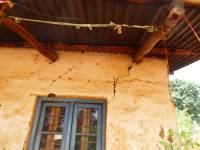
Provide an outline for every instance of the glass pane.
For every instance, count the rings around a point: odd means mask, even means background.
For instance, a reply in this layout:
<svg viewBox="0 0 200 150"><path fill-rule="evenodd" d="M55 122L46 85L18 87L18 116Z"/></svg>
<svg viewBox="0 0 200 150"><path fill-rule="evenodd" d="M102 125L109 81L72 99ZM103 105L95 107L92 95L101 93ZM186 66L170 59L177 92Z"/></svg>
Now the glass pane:
<svg viewBox="0 0 200 150"><path fill-rule="evenodd" d="M64 121L65 107L55 107L50 106L46 107L46 109L44 121L43 127L42 131L53 132L62 132L63 128Z"/></svg>
<svg viewBox="0 0 200 150"><path fill-rule="evenodd" d="M95 136L91 136L77 135L76 137L75 150L96 150L96 141L97 137Z"/></svg>
<svg viewBox="0 0 200 150"><path fill-rule="evenodd" d="M62 135L55 135L51 134L53 135L47 134L42 134L41 137L40 145L39 150L60 150L61 148Z"/></svg>
<svg viewBox="0 0 200 150"><path fill-rule="evenodd" d="M75 150L96 150L96 145L97 127L98 113L98 109L94 108L80 108L78 109L77 120L76 134L75 145Z"/></svg>
<svg viewBox="0 0 200 150"><path fill-rule="evenodd" d="M46 108L44 119L41 136L39 148L39 150L59 150L61 149L62 135L63 128L64 124L64 120L65 112L66 107L48 106Z"/></svg>

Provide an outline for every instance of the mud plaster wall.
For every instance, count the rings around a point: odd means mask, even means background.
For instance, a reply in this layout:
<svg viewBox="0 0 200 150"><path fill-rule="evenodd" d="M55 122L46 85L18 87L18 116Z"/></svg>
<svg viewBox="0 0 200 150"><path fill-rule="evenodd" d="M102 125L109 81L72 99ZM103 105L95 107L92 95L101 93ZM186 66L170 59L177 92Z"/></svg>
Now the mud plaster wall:
<svg viewBox="0 0 200 150"><path fill-rule="evenodd" d="M129 68L132 61L131 56L124 54L114 54L90 52L85 53L77 52L69 52L59 51L59 60L51 65L50 63L34 49L12 48L0 48L0 138L0 150L19 150L23 148L26 143L26 139L28 132L35 101L36 95L46 95L49 93L54 93L57 95L66 95L89 96L107 98L107 113L106 136L106 150L153 150L158 148L159 135L160 127L169 128L176 126L174 107L171 101L169 93L168 82L167 68L164 60L153 58L146 58L140 65L132 64L132 69Z"/></svg>

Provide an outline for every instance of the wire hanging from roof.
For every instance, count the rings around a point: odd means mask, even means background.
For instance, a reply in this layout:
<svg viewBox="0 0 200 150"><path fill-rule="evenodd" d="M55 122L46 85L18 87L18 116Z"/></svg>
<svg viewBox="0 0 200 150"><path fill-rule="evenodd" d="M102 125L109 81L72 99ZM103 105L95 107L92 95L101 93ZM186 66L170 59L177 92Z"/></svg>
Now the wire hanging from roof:
<svg viewBox="0 0 200 150"><path fill-rule="evenodd" d="M56 25L70 27L75 27L77 29L85 28L89 28L91 31L94 28L112 28L117 31L118 34L121 34L123 28L134 28L147 30L147 32L151 32L158 31L158 27L154 26L146 25L133 25L121 24L117 24L112 22L105 24L95 24L73 23L57 21L45 20L40 20L28 18L19 17L15 16L8 16L2 13L1 12L1 16L8 17L14 19L16 23L20 23L22 21L30 22L41 23L45 24ZM26 7L26 6L21 5L17 3L13 3L9 0L0 0L0 3L7 3L10 7L14 7L12 6L16 5L32 12L41 15L49 16L50 15L44 14L39 12ZM56 18L58 19L58 17L53 17ZM74 19L72 18L67 18L70 19ZM60 19L63 17L59 18ZM79 18L74 18L77 19Z"/></svg>
<svg viewBox="0 0 200 150"><path fill-rule="evenodd" d="M55 19L70 20L79 20L83 21L85 20L81 18L69 17L62 17L52 16L48 14L44 13L38 11L25 6L25 5L20 4L15 2L13 2L14 6L16 6L25 10L36 14L42 16Z"/></svg>
<svg viewBox="0 0 200 150"><path fill-rule="evenodd" d="M194 34L199 42L200 42L200 38L192 25L186 16L187 15L184 15L182 16L185 21L186 21L188 25L191 29Z"/></svg>
<svg viewBox="0 0 200 150"><path fill-rule="evenodd" d="M120 34L122 33L122 29L125 28L134 28L147 30L147 32L154 32L158 30L156 26L142 25L144 26L138 25L132 25L122 24L118 24L111 22L108 24L86 24L82 23L82 24L77 23L61 22L55 21L41 20L26 18L19 17L15 16L8 16L8 17L13 19L18 23L22 21L32 22L39 23L54 25L64 26L69 27L75 27L77 29L85 28L89 28L91 30L94 28L112 28L117 31L118 34Z"/></svg>

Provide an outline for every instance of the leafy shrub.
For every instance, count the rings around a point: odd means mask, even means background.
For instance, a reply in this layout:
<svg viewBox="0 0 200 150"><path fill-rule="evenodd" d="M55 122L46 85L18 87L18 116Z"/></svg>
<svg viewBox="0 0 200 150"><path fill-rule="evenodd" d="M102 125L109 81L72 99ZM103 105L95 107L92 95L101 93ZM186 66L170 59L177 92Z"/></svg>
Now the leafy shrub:
<svg viewBox="0 0 200 150"><path fill-rule="evenodd" d="M199 123L200 125L200 85L199 85L195 83L182 80L176 80L178 79L171 81L171 94L174 101L178 110L184 110L189 116L190 114L191 119L195 122Z"/></svg>
<svg viewBox="0 0 200 150"><path fill-rule="evenodd" d="M186 131L178 131L171 129L169 129L167 134L166 137L162 137L164 138L160 141L160 145L161 143L165 148L165 150L197 150L197 148L200 148L200 143L197 142L191 138L191 133Z"/></svg>
<svg viewBox="0 0 200 150"><path fill-rule="evenodd" d="M161 144L164 146L165 150L195 150L200 149L200 143L198 142L199 138L198 140L195 135L197 135L193 122L190 116L184 111L177 110L176 112L177 116L178 129L177 130L171 129L170 128L165 136L164 130L165 129L161 128L160 137L163 139L160 141L160 145Z"/></svg>

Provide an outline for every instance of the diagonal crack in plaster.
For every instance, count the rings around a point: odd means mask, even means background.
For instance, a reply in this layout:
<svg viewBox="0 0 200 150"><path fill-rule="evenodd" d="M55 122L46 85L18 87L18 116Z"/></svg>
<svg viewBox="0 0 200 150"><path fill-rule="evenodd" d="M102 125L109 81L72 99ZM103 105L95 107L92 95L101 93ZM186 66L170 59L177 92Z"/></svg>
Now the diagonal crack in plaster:
<svg viewBox="0 0 200 150"><path fill-rule="evenodd" d="M120 79L121 80L122 80L127 77L131 75L131 71L133 67L134 62L132 58L132 60L130 64L127 68L127 73L125 75L115 76L112 78L114 79L113 82L113 96L112 100L114 100L116 95L117 89L117 85L120 84ZM152 82L147 80L135 79L130 79L132 80L122 81L121 83L128 82L139 81L148 83L153 84L160 84L160 82Z"/></svg>
<svg viewBox="0 0 200 150"><path fill-rule="evenodd" d="M52 81L49 87L51 88L55 83L56 81L60 79L64 76L68 74L72 71L78 66L76 65L73 66L67 69L68 70L58 76L54 79Z"/></svg>

